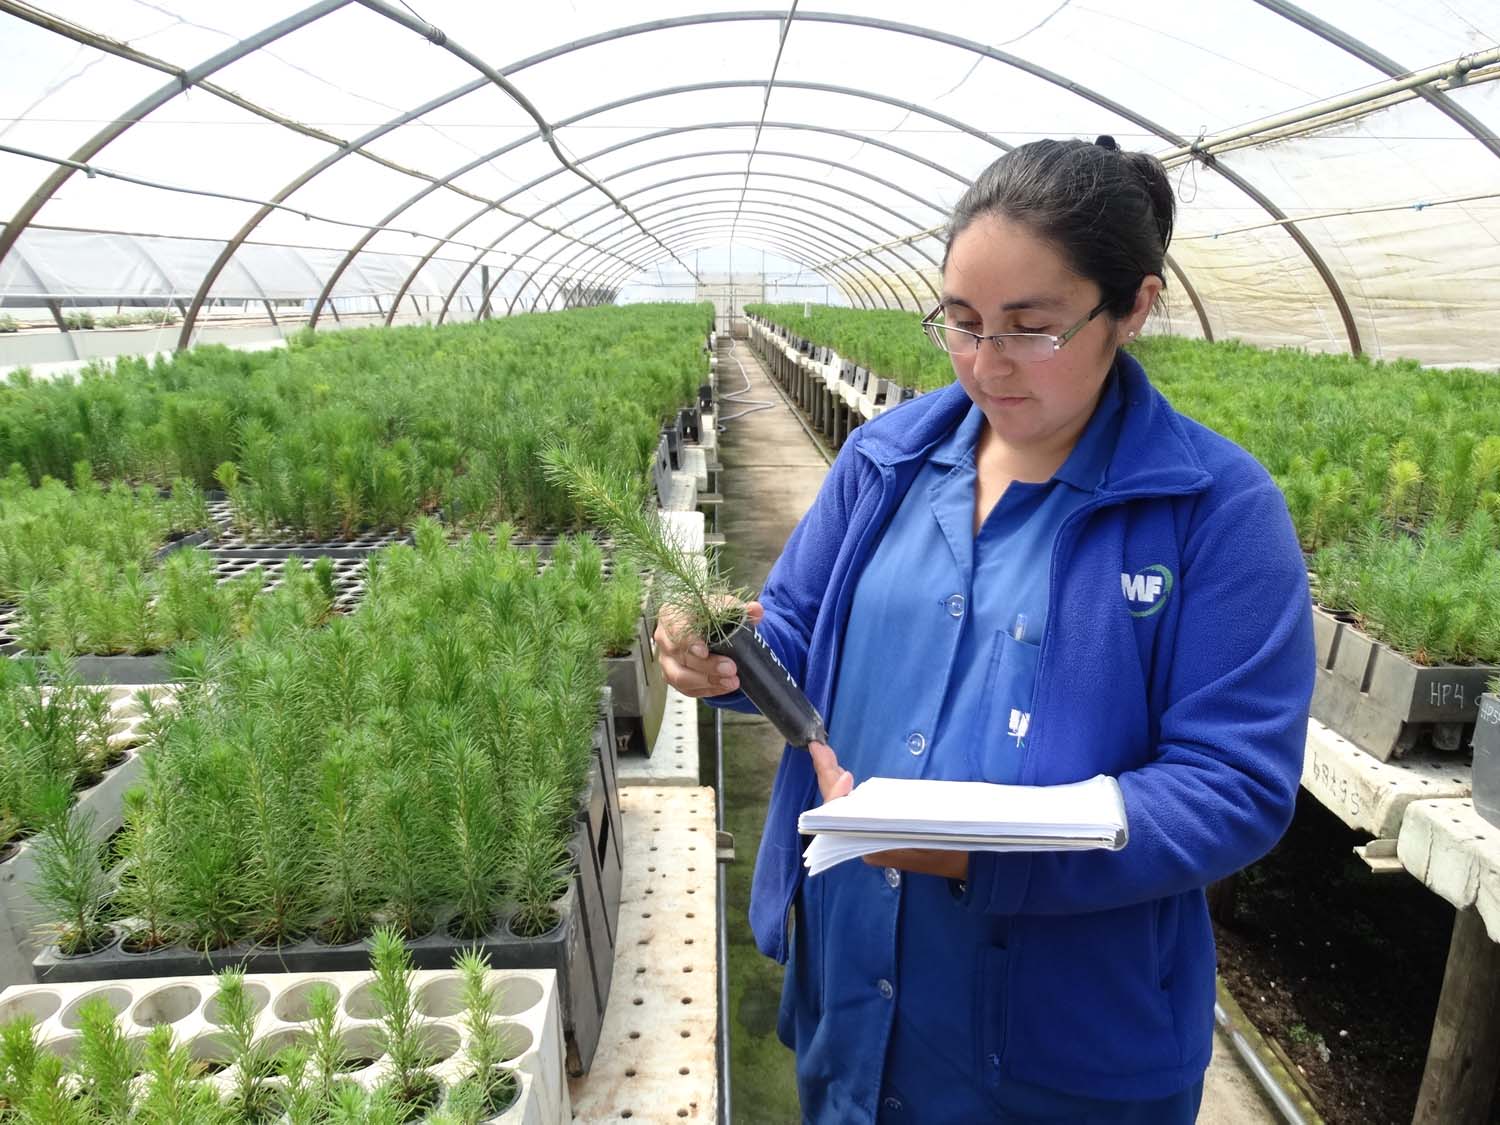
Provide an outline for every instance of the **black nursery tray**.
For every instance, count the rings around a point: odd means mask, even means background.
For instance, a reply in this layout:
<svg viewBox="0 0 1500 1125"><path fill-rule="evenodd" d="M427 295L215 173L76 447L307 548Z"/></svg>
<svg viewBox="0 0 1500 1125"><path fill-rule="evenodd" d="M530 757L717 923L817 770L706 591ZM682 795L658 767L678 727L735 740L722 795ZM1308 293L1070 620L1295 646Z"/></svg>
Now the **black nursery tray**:
<svg viewBox="0 0 1500 1125"><path fill-rule="evenodd" d="M620 825L611 746L603 721L596 736L596 758L589 791L581 804L569 846L573 870L567 890L554 905L560 920L549 932L535 937L518 936L511 928L512 911L502 910L491 930L477 938L455 938L448 931L451 914L440 918L429 934L406 941L416 969L449 969L458 953L478 947L496 968L554 969L558 976L570 1075L586 1074L596 1051L612 980L622 878ZM310 938L275 946L245 942L206 952L178 945L146 953L126 952L121 943L130 920L117 925L114 940L97 952L64 957L53 944L43 949L32 962L39 982L70 982L204 974L242 965L249 973L361 971L369 968L371 948L368 939L334 946Z"/></svg>
<svg viewBox="0 0 1500 1125"><path fill-rule="evenodd" d="M168 682L171 678L168 659L164 654L80 655L73 658L75 672L84 684L147 684ZM282 584L287 566L296 564L310 570L314 561L285 554L273 558L237 557L223 558L212 552L216 580L223 583L258 565L263 569L263 589L271 591ZM333 608L338 613L352 612L365 590L364 561L362 557L332 559L335 594ZM19 634L19 610L16 606L0 603L0 655L18 659L35 659L24 654Z"/></svg>
<svg viewBox="0 0 1500 1125"><path fill-rule="evenodd" d="M210 500L207 506L219 530L202 543L205 548L223 557L279 558L291 556L343 558L361 558L379 549L397 543L409 543L413 540L409 531L367 529L347 537L340 536L318 539L290 529L283 529L246 535L234 530L232 508L227 500Z"/></svg>

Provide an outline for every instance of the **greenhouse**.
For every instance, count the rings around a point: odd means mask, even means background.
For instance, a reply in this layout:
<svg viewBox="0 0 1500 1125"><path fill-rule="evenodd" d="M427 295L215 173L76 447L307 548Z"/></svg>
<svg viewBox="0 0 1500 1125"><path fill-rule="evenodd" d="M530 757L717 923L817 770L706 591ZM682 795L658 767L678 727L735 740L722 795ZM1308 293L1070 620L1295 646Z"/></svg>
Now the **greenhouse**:
<svg viewBox="0 0 1500 1125"><path fill-rule="evenodd" d="M1500 4L1493 0L912 5L508 4L367 0L225 5L190 0L0 1L0 1122L870 1122L1039 1121L1495 1125L1500 1119L1500 86Z"/></svg>

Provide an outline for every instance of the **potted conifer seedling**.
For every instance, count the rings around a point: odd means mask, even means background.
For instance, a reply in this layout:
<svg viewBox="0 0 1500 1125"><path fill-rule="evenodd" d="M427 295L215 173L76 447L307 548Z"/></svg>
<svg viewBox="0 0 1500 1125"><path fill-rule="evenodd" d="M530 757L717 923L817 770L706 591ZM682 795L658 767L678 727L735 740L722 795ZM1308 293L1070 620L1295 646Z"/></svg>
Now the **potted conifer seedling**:
<svg viewBox="0 0 1500 1125"><path fill-rule="evenodd" d="M682 550L654 510L646 506L642 487L628 478L592 465L573 449L556 444L542 453L548 477L562 485L589 516L599 522L640 567L654 572L654 595L683 636L702 636L711 652L734 660L744 694L792 746L804 747L811 741L826 741L827 735L823 719L745 616L743 591L732 591L714 574L706 561Z"/></svg>

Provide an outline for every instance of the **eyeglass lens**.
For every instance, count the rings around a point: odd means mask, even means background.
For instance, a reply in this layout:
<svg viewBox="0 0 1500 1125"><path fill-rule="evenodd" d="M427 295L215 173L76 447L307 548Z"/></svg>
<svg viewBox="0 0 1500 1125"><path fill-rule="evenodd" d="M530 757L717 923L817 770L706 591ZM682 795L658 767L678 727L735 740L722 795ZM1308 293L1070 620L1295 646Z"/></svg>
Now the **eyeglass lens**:
<svg viewBox="0 0 1500 1125"><path fill-rule="evenodd" d="M1042 334L1003 334L987 338L991 346L1015 360L1033 362L1050 358L1054 353L1056 345L1054 337ZM968 355L976 352L976 336L970 332L937 323L928 325L932 341L951 354Z"/></svg>

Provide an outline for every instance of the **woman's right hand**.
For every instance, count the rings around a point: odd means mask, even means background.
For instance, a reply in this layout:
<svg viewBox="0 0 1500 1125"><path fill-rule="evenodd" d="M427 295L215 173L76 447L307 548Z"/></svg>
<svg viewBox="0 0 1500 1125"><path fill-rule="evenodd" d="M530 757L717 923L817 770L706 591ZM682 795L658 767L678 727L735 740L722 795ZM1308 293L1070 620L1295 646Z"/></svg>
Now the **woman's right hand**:
<svg viewBox="0 0 1500 1125"><path fill-rule="evenodd" d="M722 695L738 690L739 682L735 663L727 657L711 655L704 639L689 633L685 616L669 606L660 611L654 637L659 659L668 683L682 694L694 698ZM753 627L763 619L764 611L760 602L752 601L744 604L747 621Z"/></svg>

